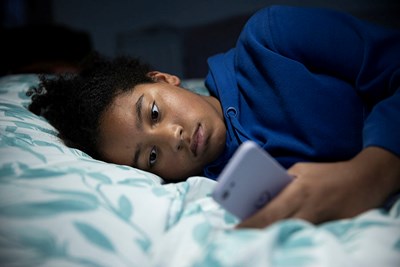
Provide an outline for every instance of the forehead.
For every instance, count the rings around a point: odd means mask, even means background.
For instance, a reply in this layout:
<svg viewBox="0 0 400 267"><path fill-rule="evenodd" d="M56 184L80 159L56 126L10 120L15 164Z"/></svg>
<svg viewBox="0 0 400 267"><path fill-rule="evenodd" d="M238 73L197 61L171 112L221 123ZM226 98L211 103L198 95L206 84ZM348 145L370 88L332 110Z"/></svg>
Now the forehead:
<svg viewBox="0 0 400 267"><path fill-rule="evenodd" d="M99 147L100 151L104 156L108 157L108 152L114 150L110 149L111 147L117 148L121 144L125 144L129 145L129 136L135 133L135 129L134 125L135 119L134 106L137 99L135 96L134 89L127 92L116 96L109 107L105 111L101 117L99 125L100 134L99 135Z"/></svg>
<svg viewBox="0 0 400 267"><path fill-rule="evenodd" d="M100 130L102 131L106 130L112 126L112 125L117 126L124 123L129 120L132 115L134 110L131 105L134 105L136 99L133 90L125 93L117 95L113 100L109 107L105 111L102 115L100 121Z"/></svg>
<svg viewBox="0 0 400 267"><path fill-rule="evenodd" d="M118 94L114 99L110 107L117 105L121 105L134 102L134 103L144 94L151 97L157 96L161 96L164 98L172 97L170 98L178 99L182 97L186 97L189 96L181 92L188 92L186 89L166 83L156 82L158 83L153 83L139 84L129 91Z"/></svg>

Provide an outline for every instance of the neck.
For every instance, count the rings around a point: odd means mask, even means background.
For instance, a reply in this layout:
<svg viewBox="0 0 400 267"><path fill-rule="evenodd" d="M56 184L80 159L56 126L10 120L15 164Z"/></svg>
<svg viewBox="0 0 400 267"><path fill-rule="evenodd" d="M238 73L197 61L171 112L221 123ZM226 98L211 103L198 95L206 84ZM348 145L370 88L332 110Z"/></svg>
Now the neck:
<svg viewBox="0 0 400 267"><path fill-rule="evenodd" d="M218 99L212 96L204 96L205 100L212 106L213 106L216 111L217 111L221 118L223 118L223 113L221 103Z"/></svg>

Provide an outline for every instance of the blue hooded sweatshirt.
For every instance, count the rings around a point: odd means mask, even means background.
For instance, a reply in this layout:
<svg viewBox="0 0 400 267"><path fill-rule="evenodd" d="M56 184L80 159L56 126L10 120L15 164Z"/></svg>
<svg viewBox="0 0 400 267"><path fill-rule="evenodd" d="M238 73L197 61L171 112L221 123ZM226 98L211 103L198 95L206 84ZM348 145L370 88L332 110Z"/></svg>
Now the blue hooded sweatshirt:
<svg viewBox="0 0 400 267"><path fill-rule="evenodd" d="M361 21L351 16L330 10L287 7L272 7L258 11L246 24L235 47L226 53L215 55L208 60L209 70L205 84L212 94L220 100L223 110L227 127L227 138L225 151L218 159L205 168L203 175L215 179L239 145L249 139L256 142L273 156L286 168L297 162L331 162L350 159L367 146L379 146L400 156L400 32L393 29L387 29Z"/></svg>

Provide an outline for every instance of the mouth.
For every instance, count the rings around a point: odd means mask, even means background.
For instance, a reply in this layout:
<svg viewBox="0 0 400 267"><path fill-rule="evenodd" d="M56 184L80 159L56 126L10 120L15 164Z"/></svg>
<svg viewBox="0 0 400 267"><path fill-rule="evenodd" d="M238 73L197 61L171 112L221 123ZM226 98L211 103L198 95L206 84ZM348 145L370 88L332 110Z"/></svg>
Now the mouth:
<svg viewBox="0 0 400 267"><path fill-rule="evenodd" d="M198 124L196 129L192 136L190 144L190 149L194 156L196 157L204 151L206 142L205 133L203 128L201 124Z"/></svg>

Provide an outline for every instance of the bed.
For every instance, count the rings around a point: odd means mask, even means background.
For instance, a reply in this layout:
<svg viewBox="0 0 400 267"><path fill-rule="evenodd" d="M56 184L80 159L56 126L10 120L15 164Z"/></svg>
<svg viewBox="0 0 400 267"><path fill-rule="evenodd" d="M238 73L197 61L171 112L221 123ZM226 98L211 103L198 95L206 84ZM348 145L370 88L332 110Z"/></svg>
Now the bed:
<svg viewBox="0 0 400 267"><path fill-rule="evenodd" d="M35 75L15 75L2 77L0 83L0 266L157 266L161 267L202 266L400 266L400 199L389 210L377 209L371 210L351 219L334 221L316 226L304 221L292 219L281 221L261 230L234 230L237 219L217 205L210 196L216 182L202 177L191 177L187 181L173 184L165 184L158 176L129 167L101 162L78 150L66 147L57 137L57 131L43 119L31 113L26 108L30 100L24 93L39 82ZM185 84L189 89L206 94L206 90L198 80L188 80Z"/></svg>

